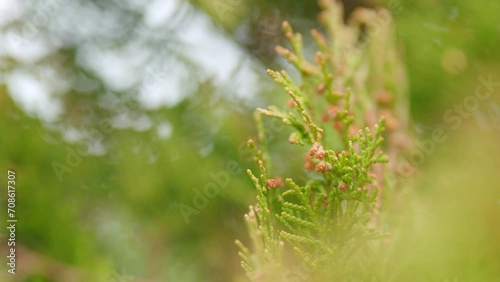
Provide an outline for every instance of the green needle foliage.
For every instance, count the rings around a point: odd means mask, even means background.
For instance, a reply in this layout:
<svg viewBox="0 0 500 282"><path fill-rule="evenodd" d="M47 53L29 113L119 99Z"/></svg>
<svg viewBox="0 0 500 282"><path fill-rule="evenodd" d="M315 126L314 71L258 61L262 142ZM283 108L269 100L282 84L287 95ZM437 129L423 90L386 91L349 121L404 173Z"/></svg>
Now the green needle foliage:
<svg viewBox="0 0 500 282"><path fill-rule="evenodd" d="M363 264L372 242L388 236L380 227L390 220L383 216L384 205L390 206L397 189L393 181L398 160L404 147L407 109L404 93L404 76L397 59L391 36L390 14L384 11L358 10L347 24L343 23L342 8L336 1L319 1L323 8L320 18L325 26L328 37L315 30L311 33L319 49L311 62L304 56L302 35L295 32L287 21L282 25L291 48L277 46L276 51L294 65L301 75L298 83L287 72L268 70L268 74L281 86L290 98L287 110L272 106L267 109L257 109L255 115L258 131L258 141L248 140L248 146L253 152L259 171L248 173L257 191L257 202L245 216L252 246L251 251L237 239L236 243L241 250L242 265L251 281L320 281L368 279L374 270ZM290 144L304 147L304 168L310 172L310 180L300 184L290 178L282 179L271 175L270 159L263 117L279 119L293 130L288 140ZM390 160L393 165L384 165Z"/></svg>

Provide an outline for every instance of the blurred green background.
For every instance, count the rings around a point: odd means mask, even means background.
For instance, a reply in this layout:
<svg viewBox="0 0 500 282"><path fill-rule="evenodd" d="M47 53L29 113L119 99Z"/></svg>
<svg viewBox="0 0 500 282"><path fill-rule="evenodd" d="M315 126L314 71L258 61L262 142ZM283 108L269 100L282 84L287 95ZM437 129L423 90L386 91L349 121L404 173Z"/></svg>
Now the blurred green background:
<svg viewBox="0 0 500 282"><path fill-rule="evenodd" d="M233 241L237 238L248 239L242 218L249 204L255 201L254 190L244 171L253 165L244 144L256 132L252 117L254 107L285 103L286 98L265 75L265 69L289 67L274 55L274 46L283 42L279 24L287 18L301 33L317 27L316 16L319 10L315 1L176 0L138 1L4 1L0 5L0 154L1 220L5 223L7 169L16 171L17 203L17 275L8 275L5 262L1 264L0 281L245 281ZM345 2L347 13L358 7L399 7L394 16L399 50L406 66L411 104L412 128L421 141L430 138L435 128L445 129L446 143L436 145L412 178L411 200L401 208L405 217L390 256L379 262L383 271L374 281L498 281L500 277L500 112L499 85L492 86L491 95L462 116L455 109L475 93L482 78L500 82L500 24L497 20L500 10L500 1L369 1ZM281 158L276 172L303 174L294 159ZM274 129L271 143L277 153L282 150L279 140L285 140L288 131L269 122ZM0 234L2 255L6 262L8 234L4 230ZM205 189L213 189L209 197L200 196Z"/></svg>

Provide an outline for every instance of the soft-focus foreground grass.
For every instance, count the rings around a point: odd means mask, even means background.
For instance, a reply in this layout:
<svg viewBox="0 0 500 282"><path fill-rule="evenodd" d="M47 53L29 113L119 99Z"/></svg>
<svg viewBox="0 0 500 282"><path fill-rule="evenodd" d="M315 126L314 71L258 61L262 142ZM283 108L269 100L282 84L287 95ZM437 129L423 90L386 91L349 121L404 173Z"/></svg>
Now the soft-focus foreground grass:
<svg viewBox="0 0 500 282"><path fill-rule="evenodd" d="M396 232L392 238L394 246L389 249L390 258L381 258L380 263L385 264L383 276L394 278L389 281L496 281L500 275L500 243L498 239L500 235L500 188L500 153L498 149L499 132L488 133L468 123L461 131L449 135L449 140L437 147L435 154L427 159L426 164L416 178L412 198L403 209L407 211L402 218L402 232Z"/></svg>

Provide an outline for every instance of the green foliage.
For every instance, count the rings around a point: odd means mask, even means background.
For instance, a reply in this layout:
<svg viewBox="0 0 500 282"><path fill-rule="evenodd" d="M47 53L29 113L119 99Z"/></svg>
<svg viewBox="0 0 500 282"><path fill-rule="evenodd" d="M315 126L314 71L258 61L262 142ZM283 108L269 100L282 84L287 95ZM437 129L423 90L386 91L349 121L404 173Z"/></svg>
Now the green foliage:
<svg viewBox="0 0 500 282"><path fill-rule="evenodd" d="M321 281L334 278L350 279L361 276L355 257L358 250L368 247L368 242L386 236L379 228L382 188L394 189L383 178L393 176L392 170L380 165L388 162L389 157L381 151L386 136L390 140L384 145L396 160L400 150L394 146L394 134L401 134L405 128L396 118L398 110L406 111L401 89L396 80L398 67L394 52L379 48L390 43L389 23L381 29L372 22L377 13L361 9L350 25L343 25L341 6L331 1L322 1L324 10L321 16L328 31L331 39L313 29L312 36L320 49L314 57L314 63L308 61L303 51L302 35L294 32L286 21L283 28L292 50L277 45L276 51L290 62L300 73L300 82L296 82L287 72L268 70L268 74L281 86L290 97L288 105L292 110L284 110L271 105L268 109L257 109L255 114L258 130L258 142L249 139L248 145L253 151L260 172L247 171L257 190L257 204L251 207L245 218L253 247L251 251L239 241L235 241L241 250L242 265L251 281L277 281L284 278L286 271L299 261L305 264L308 280ZM306 147L304 166L310 172L308 181L301 184L287 177L284 183L281 178L271 176L272 169L262 116L279 119L293 130L288 140L290 144ZM378 37L362 36L362 24L367 30L376 29ZM286 253L292 248L297 259L291 259ZM369 41L366 47L361 40ZM385 116L376 121L376 116Z"/></svg>

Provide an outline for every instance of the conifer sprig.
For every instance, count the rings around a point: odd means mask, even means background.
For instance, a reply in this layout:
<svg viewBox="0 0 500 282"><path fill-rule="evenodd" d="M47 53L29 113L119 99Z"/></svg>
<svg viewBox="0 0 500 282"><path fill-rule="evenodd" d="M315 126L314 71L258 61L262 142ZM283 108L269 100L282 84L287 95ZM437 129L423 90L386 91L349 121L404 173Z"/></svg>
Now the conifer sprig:
<svg viewBox="0 0 500 282"><path fill-rule="evenodd" d="M299 260L315 271L314 281L326 281L332 278L352 278L353 258L357 252L367 246L368 241L382 238L385 234L378 229L378 216L380 212L382 187L388 185L382 180L393 172L379 165L390 161L381 148L394 149L393 136L400 133L395 125L393 112L404 105L396 98L401 94L393 88L382 89L385 98L380 102L381 89L370 89L372 77L390 76L394 74L372 74L369 69L381 69L370 64L392 64L397 60L388 57L376 60L369 59L373 50L366 48L360 52L351 48L359 39L360 25L343 25L340 4L332 0L319 1L324 10L321 17L329 33L328 37L314 29L311 33L319 49L311 63L307 60L304 52L302 35L294 32L289 22L283 23L283 30L291 48L277 46L275 50L299 70L301 77L300 83L295 82L286 71L267 70L268 74L279 84L290 98L288 105L294 111L284 110L274 106L256 110L255 115L258 133L258 142L249 139L248 146L252 150L259 172L247 171L257 191L257 204L251 207L245 218L250 236L252 248L248 249L239 241L235 241L241 250L242 266L252 281L281 281L282 272ZM291 178L286 178L284 185L277 185L276 179L272 177L273 165L270 158L263 117L276 118L291 128L292 132L288 140L291 144L305 147L304 164L309 180L296 182ZM283 255L289 250L295 253L295 260ZM384 69L395 70L396 66ZM386 117L391 122L387 127Z"/></svg>

